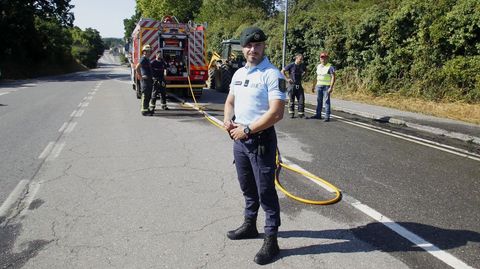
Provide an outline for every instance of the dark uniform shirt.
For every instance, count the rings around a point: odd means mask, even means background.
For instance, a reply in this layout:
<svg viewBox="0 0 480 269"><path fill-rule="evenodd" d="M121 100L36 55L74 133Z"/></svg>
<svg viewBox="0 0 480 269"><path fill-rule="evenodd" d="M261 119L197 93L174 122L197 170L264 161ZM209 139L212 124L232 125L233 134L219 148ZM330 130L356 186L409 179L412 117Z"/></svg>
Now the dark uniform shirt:
<svg viewBox="0 0 480 269"><path fill-rule="evenodd" d="M146 76L151 79L152 77L152 73L150 61L148 58L149 57L142 56L141 60L140 61L140 69L142 77Z"/></svg>
<svg viewBox="0 0 480 269"><path fill-rule="evenodd" d="M164 70L166 69L166 65L165 61L161 60L156 60L156 59L151 62L151 66L153 74L153 78L157 79L158 80L163 80L164 78Z"/></svg>
<svg viewBox="0 0 480 269"><path fill-rule="evenodd" d="M293 80L295 84L300 84L302 79L302 75L306 70L306 68L304 64L303 63L298 65L294 62L289 64L285 67L285 71L288 71L289 73L289 77Z"/></svg>

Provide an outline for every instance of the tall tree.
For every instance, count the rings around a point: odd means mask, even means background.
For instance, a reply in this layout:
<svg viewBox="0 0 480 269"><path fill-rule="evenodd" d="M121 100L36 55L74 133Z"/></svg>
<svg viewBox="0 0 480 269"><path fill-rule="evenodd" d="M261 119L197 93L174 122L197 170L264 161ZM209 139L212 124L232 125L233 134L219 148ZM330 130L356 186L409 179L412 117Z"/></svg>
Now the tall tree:
<svg viewBox="0 0 480 269"><path fill-rule="evenodd" d="M138 6L137 5L135 12L135 14L130 18L125 19L123 20L124 26L124 36L127 40L128 39L130 38L135 27L137 23L141 17L141 13L139 10Z"/></svg>
<svg viewBox="0 0 480 269"><path fill-rule="evenodd" d="M142 15L142 16L155 19L160 19L166 15L172 15L181 21L184 22L191 20L193 20L202 5L202 0L137 0L137 5Z"/></svg>

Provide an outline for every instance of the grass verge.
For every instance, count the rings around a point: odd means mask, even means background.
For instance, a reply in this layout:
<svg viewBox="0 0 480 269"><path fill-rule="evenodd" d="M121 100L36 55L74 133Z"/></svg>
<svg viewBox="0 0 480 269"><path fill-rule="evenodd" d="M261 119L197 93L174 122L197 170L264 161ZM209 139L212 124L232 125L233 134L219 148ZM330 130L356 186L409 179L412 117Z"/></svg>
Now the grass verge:
<svg viewBox="0 0 480 269"><path fill-rule="evenodd" d="M471 104L459 102L450 103L442 102L436 102L425 100L418 98L411 98L394 94L378 97L359 92L352 93L350 92L343 92L336 89L333 93L332 97L344 100L354 101L373 105L377 105L406 111L415 112L442 118L447 118L476 124L480 124L480 104ZM311 93L311 84L305 83L306 92Z"/></svg>

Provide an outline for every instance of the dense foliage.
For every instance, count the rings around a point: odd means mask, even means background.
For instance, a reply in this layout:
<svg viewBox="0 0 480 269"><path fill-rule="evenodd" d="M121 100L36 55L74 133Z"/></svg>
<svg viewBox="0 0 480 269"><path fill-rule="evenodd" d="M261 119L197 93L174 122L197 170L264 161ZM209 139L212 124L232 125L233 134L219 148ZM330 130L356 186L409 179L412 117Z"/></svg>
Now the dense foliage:
<svg viewBox="0 0 480 269"><path fill-rule="evenodd" d="M375 95L396 94L433 100L480 102L480 0L441 0L435 1L413 0L290 0L289 14L287 55L289 60L296 53L304 53L309 67L309 78L313 78L313 70L318 61L319 52L324 50L330 53L332 62L337 66L339 82L337 89L347 91L361 91ZM147 0L137 0L141 16L159 18L163 14L173 14L182 19L208 23L208 44L210 52L219 50L222 39L238 38L241 31L247 26L254 25L262 27L269 36L267 53L274 63L281 67L283 31L283 1L267 0L205 0L201 1Z"/></svg>
<svg viewBox="0 0 480 269"><path fill-rule="evenodd" d="M95 66L99 51L104 49L98 32L91 29L84 32L77 28L72 28L75 15L70 11L73 7L68 0L0 0L0 31L3 37L0 47L0 68L2 78L11 78L28 77L48 74L48 70L61 71L63 67L70 65L76 58L86 65L91 67ZM86 58L85 54L92 54L95 50L95 63L92 62L92 56Z"/></svg>
<svg viewBox="0 0 480 269"><path fill-rule="evenodd" d="M94 68L97 66L97 62L103 53L104 49L105 49L103 41L98 31L92 28L88 28L83 31L79 27L75 27L70 30L72 37L73 41L71 50L73 56L86 66L90 68Z"/></svg>

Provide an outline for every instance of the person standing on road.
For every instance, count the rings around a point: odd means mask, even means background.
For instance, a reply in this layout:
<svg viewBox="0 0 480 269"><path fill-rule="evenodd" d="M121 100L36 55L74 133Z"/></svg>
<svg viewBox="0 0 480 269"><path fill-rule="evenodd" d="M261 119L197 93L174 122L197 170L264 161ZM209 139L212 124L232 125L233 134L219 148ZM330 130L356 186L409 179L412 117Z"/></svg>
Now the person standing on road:
<svg viewBox="0 0 480 269"><path fill-rule="evenodd" d="M298 114L299 118L304 118L305 97L304 92L301 81L306 72L306 68L303 62L303 54L296 54L295 61L289 64L280 72L286 77L289 84L289 108L288 112L289 112L291 118L294 118L295 104L295 99L297 99L298 105ZM288 76L287 77L286 72L289 72Z"/></svg>
<svg viewBox="0 0 480 269"><path fill-rule="evenodd" d="M152 76L152 72L150 60L151 48L148 44L143 46L142 51L142 56L139 62L136 66L136 72L137 78L141 83L141 93L142 91L141 100L141 113L143 116L152 115L154 111L149 109L149 103L152 96L152 83L153 85Z"/></svg>
<svg viewBox="0 0 480 269"><path fill-rule="evenodd" d="M149 105L150 110L154 111L156 106L156 98L160 93L161 105L162 110L169 110L166 103L166 91L165 74L165 70L167 66L166 62L163 60L161 52L157 52L156 59L151 62L151 66L153 74L153 86L152 97L150 101L150 107Z"/></svg>
<svg viewBox="0 0 480 269"><path fill-rule="evenodd" d="M240 227L227 233L227 237L232 240L254 238L258 237L256 222L260 205L265 212L266 217L264 230L265 234L264 243L254 259L257 264L266 264L272 262L280 251L277 240L278 227L280 226L280 206L274 183L276 164L277 139L274 124L283 118L286 95L286 82L280 71L269 62L268 58L264 55L267 37L262 30L256 27L249 27L241 33L240 42L247 64L234 73L224 108L224 127L234 141L233 148L234 160L241 189L245 199L244 222Z"/></svg>
<svg viewBox="0 0 480 269"><path fill-rule="evenodd" d="M328 55L325 51L320 54L320 64L317 65L316 70L316 76L313 83L312 90L313 92L316 88L317 94L317 106L315 115L312 116L311 119L321 119L321 112L324 103L325 106L325 117L324 121L326 122L330 121L331 105L330 96L333 90L336 78L335 75L335 69L328 61Z"/></svg>

